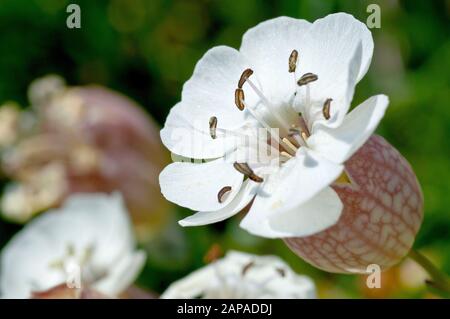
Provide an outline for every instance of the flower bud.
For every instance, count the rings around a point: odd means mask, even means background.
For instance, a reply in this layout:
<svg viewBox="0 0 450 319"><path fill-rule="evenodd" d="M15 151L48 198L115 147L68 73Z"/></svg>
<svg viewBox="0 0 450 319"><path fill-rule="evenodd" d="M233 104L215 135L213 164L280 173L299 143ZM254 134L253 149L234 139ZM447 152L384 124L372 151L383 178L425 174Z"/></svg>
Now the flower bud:
<svg viewBox="0 0 450 319"><path fill-rule="evenodd" d="M411 167L406 160L396 149L379 136L372 136L345 164L345 170L351 182L346 184L335 183L333 187L337 192L344 205L343 212L338 222L331 227L314 235L300 238L285 238L285 242L292 251L309 263L325 271L339 273L366 273L369 265L376 264L385 269L399 262L410 251L423 218L423 195L416 177Z"/></svg>

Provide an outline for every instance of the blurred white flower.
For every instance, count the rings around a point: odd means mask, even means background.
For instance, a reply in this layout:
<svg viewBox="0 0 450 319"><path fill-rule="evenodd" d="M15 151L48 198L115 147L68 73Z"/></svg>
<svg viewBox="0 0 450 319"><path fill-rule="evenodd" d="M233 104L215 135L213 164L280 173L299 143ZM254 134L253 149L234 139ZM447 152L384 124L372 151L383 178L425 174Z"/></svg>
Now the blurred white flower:
<svg viewBox="0 0 450 319"><path fill-rule="evenodd" d="M118 192L111 195L101 194L76 194L69 197L62 208L49 211L27 224L24 229L14 236L3 250L0 259L0 297L5 298L29 298L35 293L42 292L63 283L74 289L81 288L88 288L110 297L115 297L129 287L137 277L145 261L145 254L135 249L135 240L131 224L121 196Z"/></svg>
<svg viewBox="0 0 450 319"><path fill-rule="evenodd" d="M282 298L293 298L297 299L314 298L316 296L314 283L310 278L293 272L289 266L279 258L275 256L258 256L234 251L230 251L225 257L214 262L192 273L186 277L174 283L162 294L161 298L167 299L182 298L200 298L207 299L216 298L225 299Z"/></svg>
<svg viewBox="0 0 450 319"><path fill-rule="evenodd" d="M40 169L22 173L27 175L26 182L19 181L10 183L6 188L1 198L1 209L5 218L11 220L21 222L27 222L35 213L48 209L58 202L66 192L68 188L64 167L61 163L55 162L47 164Z"/></svg>

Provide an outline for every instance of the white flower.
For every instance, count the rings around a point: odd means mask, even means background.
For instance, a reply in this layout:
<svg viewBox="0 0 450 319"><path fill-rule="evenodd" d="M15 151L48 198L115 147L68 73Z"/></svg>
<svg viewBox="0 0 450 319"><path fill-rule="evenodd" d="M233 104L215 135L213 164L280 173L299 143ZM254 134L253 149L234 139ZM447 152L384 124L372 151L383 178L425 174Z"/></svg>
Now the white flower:
<svg viewBox="0 0 450 319"><path fill-rule="evenodd" d="M343 164L371 135L383 116L388 104L387 96L379 95L370 98L348 113L356 84L366 73L372 57L373 43L371 34L365 25L347 14L337 13L311 23L304 20L282 17L264 22L246 32L239 51L223 46L213 48L199 61L190 80L184 85L181 102L173 107L161 132L163 143L174 153L188 158L204 159L202 163L177 162L167 166L160 176L161 191L168 200L199 212L179 222L184 226L203 225L223 220L237 213L253 200L252 207L241 223L241 227L254 234L267 237L307 236L324 230L337 222L342 211L342 203L335 191L329 186L345 172ZM265 143L274 149L271 166L255 161L253 157L246 163L234 163L233 159L253 152L254 144L242 142L244 136L252 136L255 128L278 129Z"/></svg>
<svg viewBox="0 0 450 319"><path fill-rule="evenodd" d="M62 283L73 284L73 287L87 287L111 297L116 296L133 283L140 271L145 261L145 254L141 251L135 251L135 241L131 224L121 196L116 193L111 195L99 194L80 194L69 197L62 208L50 211L38 217L31 222L8 243L1 254L0 289L0 297L5 298L29 298L33 292L43 291Z"/></svg>
<svg viewBox="0 0 450 319"><path fill-rule="evenodd" d="M192 299L197 298L209 299L214 298L229 299L280 298L294 298L298 299L313 298L316 296L314 283L309 277L305 276L299 275L292 271L288 265L279 258L275 256L258 256L234 251L230 251L225 257L210 264L192 273L186 277L172 284L160 297L165 299L186 298Z"/></svg>

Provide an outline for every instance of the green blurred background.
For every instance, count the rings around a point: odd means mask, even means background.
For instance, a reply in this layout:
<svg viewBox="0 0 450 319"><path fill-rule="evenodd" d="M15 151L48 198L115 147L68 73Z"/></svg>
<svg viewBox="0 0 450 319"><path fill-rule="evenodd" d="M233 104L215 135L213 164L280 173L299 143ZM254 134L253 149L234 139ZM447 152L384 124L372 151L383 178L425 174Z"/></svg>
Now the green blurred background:
<svg viewBox="0 0 450 319"><path fill-rule="evenodd" d="M381 29L372 29L375 42L375 52L370 71L358 86L353 106L374 94L383 93L390 97L390 107L378 131L406 157L414 168L422 186L425 198L425 218L415 245L424 252L440 267L450 274L450 22L450 1L360 1L274 0L268 1L246 0L237 1L213 0L123 0L103 1L23 0L0 0L0 103L10 99L27 106L26 90L31 80L49 73L61 74L70 85L97 83L119 91L136 100L162 125L171 107L179 100L183 83L189 78L198 59L212 46L222 44L238 48L244 31L262 21L282 15L306 19L312 21L333 12L344 11L365 22L369 14L366 10L368 4L375 3L381 7ZM185 229L174 226L175 235L166 247L155 247L154 254L150 253L148 264L138 281L141 287L160 292L172 281L203 265L203 256L215 242L225 251L231 248L262 254L276 254L285 259L295 270L312 276L318 284L320 297L432 297L419 282L411 285L415 278L420 278L420 271L407 262L385 273L381 290L367 290L364 277L327 274L313 268L299 259L280 241L256 238L239 229L238 220L234 218L214 226ZM78 3L81 8L81 29L67 29L66 24L66 8L69 3ZM0 246L20 227L0 221ZM184 216L190 213L179 208L178 215Z"/></svg>

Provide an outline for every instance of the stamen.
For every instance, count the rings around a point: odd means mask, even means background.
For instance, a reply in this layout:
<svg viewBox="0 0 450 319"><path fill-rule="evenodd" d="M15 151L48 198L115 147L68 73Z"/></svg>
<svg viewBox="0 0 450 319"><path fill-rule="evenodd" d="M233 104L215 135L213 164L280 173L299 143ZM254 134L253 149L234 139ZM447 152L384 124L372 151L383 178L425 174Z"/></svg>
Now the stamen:
<svg viewBox="0 0 450 319"><path fill-rule="evenodd" d="M308 137L308 135L303 131L302 130L301 135L302 137L305 142L307 141Z"/></svg>
<svg viewBox="0 0 450 319"><path fill-rule="evenodd" d="M216 135L217 121L217 117L213 116L212 116L209 121L210 135L212 139L216 139Z"/></svg>
<svg viewBox="0 0 450 319"><path fill-rule="evenodd" d="M239 88L235 90L235 103L238 108L240 111L244 110L245 106L243 102L244 102L245 98L244 91L240 88Z"/></svg>
<svg viewBox="0 0 450 319"><path fill-rule="evenodd" d="M332 99L330 98L328 98L324 103L322 111L324 117L327 121L330 117L330 107Z"/></svg>
<svg viewBox="0 0 450 319"><path fill-rule="evenodd" d="M291 73L292 73L296 71L296 67L298 58L298 51L294 49L290 55L289 60L289 68L288 72Z"/></svg>
<svg viewBox="0 0 450 319"><path fill-rule="evenodd" d="M277 268L276 271L281 275L279 276L284 277L286 276L286 272L285 270L281 268Z"/></svg>
<svg viewBox="0 0 450 319"><path fill-rule="evenodd" d="M318 77L316 74L310 73L305 73L297 82L298 85L301 86L302 86L315 81L319 78Z"/></svg>
<svg viewBox="0 0 450 319"><path fill-rule="evenodd" d="M235 162L233 165L236 170L246 176L253 181L259 183L263 182L263 178L257 176L249 166L247 163L239 163Z"/></svg>
<svg viewBox="0 0 450 319"><path fill-rule="evenodd" d="M225 199L224 196L232 190L232 187L230 186L226 186L224 187L219 191L218 196L218 201L219 203L223 203Z"/></svg>
<svg viewBox="0 0 450 319"><path fill-rule="evenodd" d="M242 276L243 276L247 273L250 268L254 266L254 262L252 261L250 262L243 267L242 272Z"/></svg>
<svg viewBox="0 0 450 319"><path fill-rule="evenodd" d="M253 70L249 69L245 69L247 70L244 70L239 80L238 84L238 88L241 90L244 84L247 80L253 73Z"/></svg>
<svg viewBox="0 0 450 319"><path fill-rule="evenodd" d="M298 148L294 146L290 140L286 138L283 138L282 141L294 152L294 156Z"/></svg>
<svg viewBox="0 0 450 319"><path fill-rule="evenodd" d="M246 79L248 83L254 91L259 97L262 101L265 106L267 107L269 111L281 125L280 130L284 127L288 127L288 123L280 116L277 109L275 109L269 101L263 94L250 79Z"/></svg>

